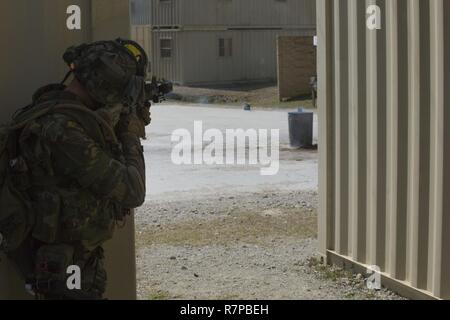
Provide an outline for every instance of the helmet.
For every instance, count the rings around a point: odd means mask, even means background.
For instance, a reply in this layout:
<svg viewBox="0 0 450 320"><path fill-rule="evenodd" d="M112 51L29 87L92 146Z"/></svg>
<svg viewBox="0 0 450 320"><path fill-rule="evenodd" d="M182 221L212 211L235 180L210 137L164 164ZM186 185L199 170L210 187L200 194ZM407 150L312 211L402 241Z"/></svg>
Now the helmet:
<svg viewBox="0 0 450 320"><path fill-rule="evenodd" d="M102 41L70 47L66 51L63 56L64 61L66 62L75 76L85 88L94 100L103 105L113 105L119 103L129 106L135 105L142 97L144 93L145 79L148 62L147 56L143 48L134 41L118 39L113 41Z"/></svg>

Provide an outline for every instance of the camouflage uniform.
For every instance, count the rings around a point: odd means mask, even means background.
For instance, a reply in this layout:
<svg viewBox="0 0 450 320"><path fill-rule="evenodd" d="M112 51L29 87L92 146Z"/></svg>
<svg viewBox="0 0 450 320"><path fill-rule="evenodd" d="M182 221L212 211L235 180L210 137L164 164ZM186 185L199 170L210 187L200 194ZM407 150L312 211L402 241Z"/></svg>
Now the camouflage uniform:
<svg viewBox="0 0 450 320"><path fill-rule="evenodd" d="M73 259L68 258L69 265L93 258L97 265L88 267L84 271L89 273L88 269L101 267L102 253L100 245L112 237L116 224L124 219L130 209L141 205L145 197L145 167L142 147L138 135L133 132L117 132L118 143L111 142L100 128L96 128L100 134L96 136L89 132L83 124L86 120L78 121L77 114L71 115L55 112L32 121L24 129L19 139L21 153L29 167L31 178L30 194L34 203L36 218L32 233L32 246L54 245L64 251L67 247L61 248L62 244L69 246L69 250L74 250ZM75 95L67 92L49 92L39 103L56 100L56 109L67 104L80 104ZM93 291L94 296L101 297L105 284L91 283L92 286L101 286ZM95 271L104 275L104 269ZM56 273L61 273L66 270L60 270Z"/></svg>
<svg viewBox="0 0 450 320"><path fill-rule="evenodd" d="M99 103L104 107L92 112L74 93L64 90L63 86L54 85L38 90L31 112L39 112L40 107L52 105L52 111L33 119L23 128L18 139L19 153L26 164L29 180L28 192L33 203L34 219L30 235L20 248L9 255L26 277L31 290L44 298L59 299L101 299L106 286L106 273L103 267L103 243L111 238L116 226L123 223L130 210L141 205L145 197L145 165L140 138L145 136L146 115L143 121L136 110L120 116L120 120L117 124L111 115L111 106ZM141 98L142 72L136 76L127 59L128 52L122 51L123 42L97 42L92 46L74 48L66 58L73 59L80 66L75 73L87 86L91 93L99 82L99 98L115 100L122 94L114 87L107 85L106 79L118 86L124 81L128 81L126 101L139 104ZM81 268L81 290L69 290L66 284L67 266L75 265ZM101 78L89 78L90 58L100 69L92 75ZM109 67L118 61L125 65L125 71ZM121 51L120 55L113 55L116 47ZM140 69L144 71L146 59ZM103 55L104 48L109 50ZM20 122L20 113L16 121Z"/></svg>

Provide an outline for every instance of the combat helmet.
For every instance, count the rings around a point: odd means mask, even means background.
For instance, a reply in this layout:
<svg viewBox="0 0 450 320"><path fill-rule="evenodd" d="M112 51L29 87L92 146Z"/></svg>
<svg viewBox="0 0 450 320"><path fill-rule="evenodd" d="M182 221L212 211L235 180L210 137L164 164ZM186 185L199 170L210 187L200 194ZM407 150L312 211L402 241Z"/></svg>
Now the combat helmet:
<svg viewBox="0 0 450 320"><path fill-rule="evenodd" d="M63 58L76 78L85 88L94 100L103 105L113 105L119 103L129 106L135 105L142 97L144 93L145 80L148 63L148 58L143 48L135 42L130 40L117 39L113 41L100 41L89 44L84 44L68 48L64 54Z"/></svg>

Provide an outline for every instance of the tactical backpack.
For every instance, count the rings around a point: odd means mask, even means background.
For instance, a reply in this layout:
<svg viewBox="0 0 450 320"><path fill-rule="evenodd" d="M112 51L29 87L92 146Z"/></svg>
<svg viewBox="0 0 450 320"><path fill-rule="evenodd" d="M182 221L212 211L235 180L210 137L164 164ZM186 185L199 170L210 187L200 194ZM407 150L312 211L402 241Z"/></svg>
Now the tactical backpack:
<svg viewBox="0 0 450 320"><path fill-rule="evenodd" d="M15 251L25 239L33 224L32 204L27 193L20 189L20 180L23 176L20 171L24 169L21 161L15 156L16 138L16 128L12 125L2 125L0 128L0 251L8 252Z"/></svg>
<svg viewBox="0 0 450 320"><path fill-rule="evenodd" d="M96 113L73 101L48 101L27 109L11 122L0 126L0 252L10 253L19 248L29 235L34 225L35 215L31 199L28 193L29 182L29 173L27 165L18 152L18 138L22 129L32 121L47 114L56 113L66 114L80 123L91 137L96 137L97 140L102 139L105 133L114 143L118 144L114 131L105 120Z"/></svg>

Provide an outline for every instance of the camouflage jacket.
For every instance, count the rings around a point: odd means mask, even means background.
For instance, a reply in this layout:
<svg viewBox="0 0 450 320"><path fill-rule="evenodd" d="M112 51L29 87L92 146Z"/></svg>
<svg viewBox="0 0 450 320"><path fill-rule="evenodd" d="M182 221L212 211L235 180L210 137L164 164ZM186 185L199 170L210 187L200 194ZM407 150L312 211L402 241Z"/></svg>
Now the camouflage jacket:
<svg viewBox="0 0 450 320"><path fill-rule="evenodd" d="M130 133L124 133L113 143L109 141L97 124L88 115L53 112L34 120L25 127L19 138L19 148L31 174L31 185L30 192L36 214L35 224L32 230L33 238L48 244L61 243L80 244L87 248L94 248L111 238L116 224L124 219L129 210L142 204L145 197L145 167L142 147L138 137ZM57 105L80 103L74 95L62 91L49 94L38 103L55 100ZM91 132L102 132L96 136Z"/></svg>

